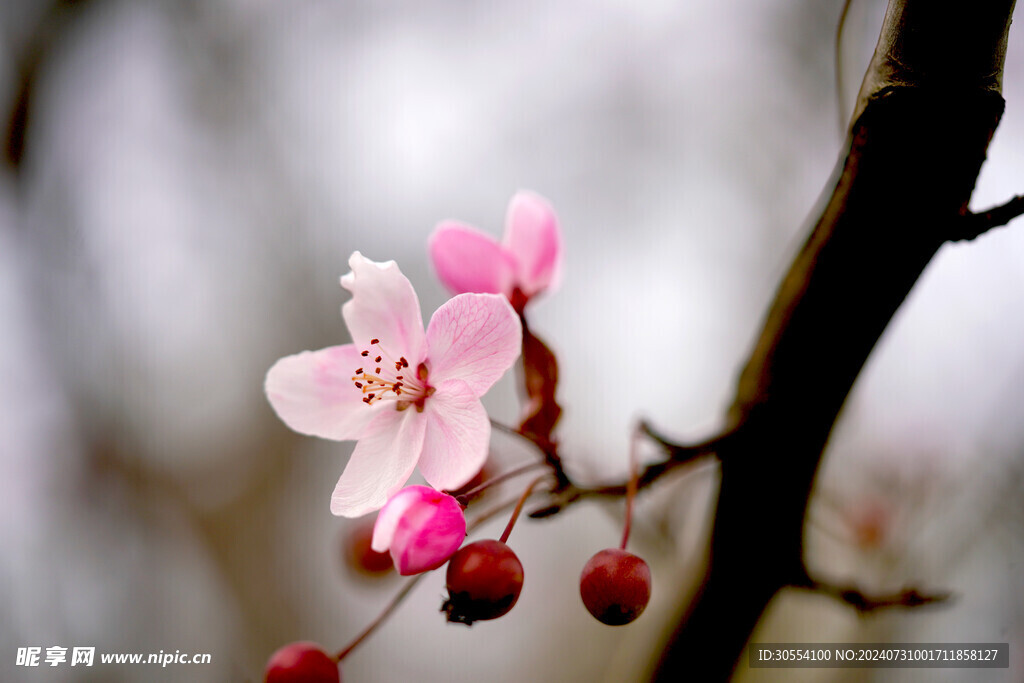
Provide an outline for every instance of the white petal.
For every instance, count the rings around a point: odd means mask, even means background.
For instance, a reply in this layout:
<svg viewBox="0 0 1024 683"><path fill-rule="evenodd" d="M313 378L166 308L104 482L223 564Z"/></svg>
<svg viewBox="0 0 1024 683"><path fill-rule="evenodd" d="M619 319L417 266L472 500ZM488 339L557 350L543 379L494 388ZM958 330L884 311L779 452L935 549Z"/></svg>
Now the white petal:
<svg viewBox="0 0 1024 683"><path fill-rule="evenodd" d="M348 517L357 517L380 509L406 482L411 475L422 452L426 427L425 415L412 408L400 411L385 407L366 428L334 490L331 502L332 514Z"/></svg>
<svg viewBox="0 0 1024 683"><path fill-rule="evenodd" d="M280 359L268 372L265 381L265 392L275 412L292 429L303 434L338 440L358 439L366 426L377 413L377 406L372 407L362 401L363 394L353 383L352 377L363 361L355 347L350 344L313 351L307 351Z"/></svg>
<svg viewBox="0 0 1024 683"><path fill-rule="evenodd" d="M377 552L385 552L390 548L395 532L402 517L411 506L420 502L423 496L419 489L427 487L410 486L402 488L399 492L390 498L380 511L374 525L371 543L371 548Z"/></svg>
<svg viewBox="0 0 1024 683"><path fill-rule="evenodd" d="M500 378L519 356L522 337L521 322L505 296L490 294L461 294L449 300L434 313L427 330L429 381L434 387L450 379L459 379L467 383L476 396L481 396Z"/></svg>
<svg viewBox="0 0 1024 683"><path fill-rule="evenodd" d="M486 410L467 384L459 380L450 380L438 386L435 394L428 399L424 413L427 418L427 425L422 455L419 464L420 472L431 486L444 490L454 490L464 485L481 469L488 455L491 426Z"/></svg>
<svg viewBox="0 0 1024 683"><path fill-rule="evenodd" d="M396 361L403 355L414 368L424 359L426 350L421 312L417 296L411 284L394 261L378 263L365 258L358 252L354 252L348 261L352 271L341 278L341 286L353 293L353 298L342 306L342 312L355 346L362 350L370 349L372 339L380 339L380 345L390 356L389 361Z"/></svg>

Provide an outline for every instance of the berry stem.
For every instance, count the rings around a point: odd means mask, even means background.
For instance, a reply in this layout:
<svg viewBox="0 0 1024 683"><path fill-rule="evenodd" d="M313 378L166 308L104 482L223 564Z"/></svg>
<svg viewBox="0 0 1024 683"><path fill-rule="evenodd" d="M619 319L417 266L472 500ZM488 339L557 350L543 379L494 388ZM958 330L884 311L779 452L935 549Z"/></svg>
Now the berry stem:
<svg viewBox="0 0 1024 683"><path fill-rule="evenodd" d="M532 493L536 485L549 476L546 474L534 479L528 486L520 497L509 521L499 540L502 544L506 542L521 512L522 508L526 501Z"/></svg>
<svg viewBox="0 0 1024 683"><path fill-rule="evenodd" d="M491 418L490 421L492 427L502 432L525 441L539 450L544 454L544 447L528 435L521 432L515 428Z"/></svg>
<svg viewBox="0 0 1024 683"><path fill-rule="evenodd" d="M542 462L532 462L512 469L483 482L455 499L464 507L475 498L488 488L520 475L534 469L545 466Z"/></svg>
<svg viewBox="0 0 1024 683"><path fill-rule="evenodd" d="M334 656L335 661L339 662L355 649L383 623L411 591L412 589L427 572L425 572L414 577L407 581L403 587L396 594L374 621L369 624L356 638Z"/></svg>
<svg viewBox="0 0 1024 683"><path fill-rule="evenodd" d="M640 434L640 428L636 427L631 434L629 449L629 476L626 487L626 504L624 526L623 534L620 549L625 550L631 530L634 503L634 499L637 492L638 484L637 449L638 438Z"/></svg>

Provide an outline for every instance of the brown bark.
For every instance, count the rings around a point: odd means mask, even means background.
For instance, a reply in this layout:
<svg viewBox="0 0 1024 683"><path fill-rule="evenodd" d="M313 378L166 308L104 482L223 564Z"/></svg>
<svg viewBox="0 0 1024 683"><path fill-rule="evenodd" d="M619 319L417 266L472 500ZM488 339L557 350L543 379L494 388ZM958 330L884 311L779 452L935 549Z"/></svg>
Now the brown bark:
<svg viewBox="0 0 1024 683"><path fill-rule="evenodd" d="M654 680L727 680L770 599L784 586L807 584L802 554L804 517L816 473L833 424L854 381L883 331L932 257L945 241L958 238L971 217L967 208L987 148L1003 110L1000 84L1013 0L952 5L931 0L892 0L857 104L841 170L828 203L781 284L754 349L740 377L730 415L736 433L721 444L722 477L711 544L710 562L703 586L666 646Z"/></svg>

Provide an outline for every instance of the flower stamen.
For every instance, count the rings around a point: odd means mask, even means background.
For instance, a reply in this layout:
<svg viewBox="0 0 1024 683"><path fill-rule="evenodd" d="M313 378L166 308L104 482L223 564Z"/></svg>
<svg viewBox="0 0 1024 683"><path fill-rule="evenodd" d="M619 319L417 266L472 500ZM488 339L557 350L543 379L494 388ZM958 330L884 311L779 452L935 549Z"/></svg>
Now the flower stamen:
<svg viewBox="0 0 1024 683"><path fill-rule="evenodd" d="M385 399L399 400L397 409L402 410L413 404L420 408L425 398L433 392L427 383L427 367L421 363L414 378L406 379L403 369L409 367L409 361L402 355L396 361L381 344L379 338L372 338L370 346L376 355L373 359L375 364L372 373L367 373L363 367L357 368L351 379L356 387L364 393L363 402L370 405ZM359 354L368 359L372 350L366 349Z"/></svg>

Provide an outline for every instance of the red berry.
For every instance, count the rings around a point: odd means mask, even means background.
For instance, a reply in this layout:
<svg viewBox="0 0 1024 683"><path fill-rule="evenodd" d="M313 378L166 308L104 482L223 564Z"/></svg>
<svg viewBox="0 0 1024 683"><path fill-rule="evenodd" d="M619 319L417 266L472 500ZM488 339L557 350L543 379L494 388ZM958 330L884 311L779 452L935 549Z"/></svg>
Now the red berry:
<svg viewBox="0 0 1024 683"><path fill-rule="evenodd" d="M470 625L475 621L495 619L509 612L518 600L522 588L524 575L522 565L516 555L505 543L495 540L482 540L464 546L450 558L447 570L447 587L449 595L442 608L450 622L458 622Z"/></svg>
<svg viewBox="0 0 1024 683"><path fill-rule="evenodd" d="M649 601L651 593L651 580L650 569L644 560L622 549L605 549L593 556L586 564L581 572L580 591L582 599L589 612L598 620L608 625L623 625L632 622L643 612Z"/></svg>
<svg viewBox="0 0 1024 683"><path fill-rule="evenodd" d="M362 573L369 576L379 576L389 572L393 567L393 562L389 552L377 552L372 549L371 544L374 525L374 518L362 522L356 523L353 527L344 529L344 553L347 564Z"/></svg>
<svg viewBox="0 0 1024 683"><path fill-rule="evenodd" d="M324 652L317 643L302 641L288 644L276 651L268 661L265 676L265 683L340 683L341 679L338 663Z"/></svg>

